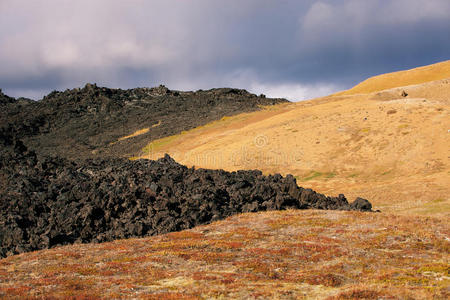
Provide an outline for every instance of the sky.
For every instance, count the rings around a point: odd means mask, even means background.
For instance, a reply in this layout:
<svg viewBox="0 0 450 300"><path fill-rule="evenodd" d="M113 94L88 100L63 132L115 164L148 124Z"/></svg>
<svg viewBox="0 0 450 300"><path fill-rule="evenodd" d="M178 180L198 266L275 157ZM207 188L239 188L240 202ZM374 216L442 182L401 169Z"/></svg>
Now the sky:
<svg viewBox="0 0 450 300"><path fill-rule="evenodd" d="M0 0L0 88L9 96L39 99L51 91L84 86L88 82L113 88L153 87L164 83L169 89L186 90L207 89L217 87L233 87L246 89L254 93L297 101L325 95L351 87L370 76L429 64L450 59L450 0L442 0L197 0Z"/></svg>

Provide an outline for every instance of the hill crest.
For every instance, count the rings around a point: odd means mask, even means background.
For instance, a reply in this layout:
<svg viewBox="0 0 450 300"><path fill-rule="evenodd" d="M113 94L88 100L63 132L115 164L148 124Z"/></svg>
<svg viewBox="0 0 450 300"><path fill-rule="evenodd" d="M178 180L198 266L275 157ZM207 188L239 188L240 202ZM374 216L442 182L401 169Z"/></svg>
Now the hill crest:
<svg viewBox="0 0 450 300"><path fill-rule="evenodd" d="M450 78L450 60L441 62L435 64L419 67L412 69L394 72L371 77L348 90L337 93L334 95L350 95L371 93L388 89L413 85Z"/></svg>
<svg viewBox="0 0 450 300"><path fill-rule="evenodd" d="M145 141L156 139L180 133L222 118L240 113L260 110L262 106L268 106L289 102L284 99L272 99L250 93L244 90L229 88L223 88L192 92L174 91L162 85L154 88L138 88L126 90L100 87L94 84L87 84L82 88L77 88L64 91L55 91L46 96L40 101L21 102L5 96L0 99L6 104L0 113L2 125L9 124L28 147L44 154L64 156L68 158L109 157L127 157L138 154L141 148L145 146ZM140 136L132 134L136 132L141 132Z"/></svg>

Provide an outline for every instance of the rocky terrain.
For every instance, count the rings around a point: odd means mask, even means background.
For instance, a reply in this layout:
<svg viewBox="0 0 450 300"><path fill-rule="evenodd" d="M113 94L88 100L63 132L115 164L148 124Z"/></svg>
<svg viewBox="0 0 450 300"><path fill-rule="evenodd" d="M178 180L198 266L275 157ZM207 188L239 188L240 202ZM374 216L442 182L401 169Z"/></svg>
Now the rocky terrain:
<svg viewBox="0 0 450 300"><path fill-rule="evenodd" d="M0 162L0 257L67 244L111 241L116 239L147 236L186 229L230 216L239 213L292 208L305 209L309 208L371 211L371 203L360 198L350 205L344 196L329 197L298 187L293 177L277 175L266 177L259 171L241 171L231 173L219 170L197 170L180 165L168 156L156 161L139 160L131 161L121 156L129 156L143 146L140 142L177 133L232 114L257 110L262 106L286 102L282 99L268 99L235 89L215 89L207 91L187 92L171 91L163 86L151 89L113 90L89 84L82 89L54 92L37 102L22 98L16 100L1 93ZM125 135L134 130L134 134Z"/></svg>
<svg viewBox="0 0 450 300"><path fill-rule="evenodd" d="M361 198L350 204L344 196L328 197L297 186L294 176L265 176L259 171L226 172L221 170L190 169L178 164L169 155L157 161L140 160L132 161L119 158L70 161L63 158L39 156L33 151L28 151L24 144L4 129L0 134L2 149L0 164L0 239L1 243L0 257L28 251L75 243L102 242L125 238L146 236L182 230L244 212L309 208L371 211L371 203Z"/></svg>
<svg viewBox="0 0 450 300"><path fill-rule="evenodd" d="M172 91L164 86L152 88L139 88L126 90L98 87L94 84L88 84L83 88L78 88L62 92L54 91L38 102L23 98L16 100L0 92L0 127L10 124L16 136L22 139L26 146L41 153L55 155L73 159L99 157L129 157L137 154L149 141L179 133L231 115L258 110L263 106L289 102L284 99L268 99L263 95L257 96L244 90L225 88L191 92Z"/></svg>
<svg viewBox="0 0 450 300"><path fill-rule="evenodd" d="M17 127L10 107L28 107L30 100L0 97L2 120L14 120L0 129L0 182L2 255L7 257L0 259L0 297L37 299L56 298L228 299L448 299L450 294L449 255L450 251L449 226L449 121L450 65L449 61L437 65L375 77L351 90L334 95L293 104L271 106L261 110L221 119L181 134L156 140L147 138L165 123L130 128L108 140L107 144L80 155L91 159L73 159L47 155L51 150L41 152L33 143L43 135L27 133L27 126ZM163 155L160 159L131 161L114 157L110 149L122 143L141 143L141 138ZM343 196L327 197L312 190L331 195L344 192L348 198L365 197L350 204ZM366 213L354 210L369 210L372 202L382 213ZM51 249L11 255L15 253L51 247ZM295 209L288 208L318 208L329 210ZM238 171L256 168L263 171ZM213 171L198 168L225 169Z"/></svg>

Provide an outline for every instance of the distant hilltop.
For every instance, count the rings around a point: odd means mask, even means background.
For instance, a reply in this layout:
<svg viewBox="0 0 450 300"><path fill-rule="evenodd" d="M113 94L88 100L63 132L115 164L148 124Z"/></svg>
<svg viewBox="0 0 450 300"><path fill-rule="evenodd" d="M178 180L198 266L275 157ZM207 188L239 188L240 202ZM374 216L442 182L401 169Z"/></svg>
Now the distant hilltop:
<svg viewBox="0 0 450 300"><path fill-rule="evenodd" d="M420 84L428 82L450 78L450 60L430 65L407 70L384 74L372 77L362 82L351 89L335 94L338 95L345 95L364 94L399 87Z"/></svg>
<svg viewBox="0 0 450 300"><path fill-rule="evenodd" d="M263 106L269 106L289 102L284 99L270 99L262 95L258 96L241 89L221 88L185 92L171 90L163 85L151 88L137 88L125 90L99 87L95 84L88 83L84 87L52 92L38 102L23 98L15 99L0 93L0 105L5 106L0 113L2 122L0 126L11 126L18 137L31 149L39 149L40 153L59 155L70 158L80 158L95 157L96 155L129 157L135 155L150 141L182 132L228 116L259 110Z"/></svg>

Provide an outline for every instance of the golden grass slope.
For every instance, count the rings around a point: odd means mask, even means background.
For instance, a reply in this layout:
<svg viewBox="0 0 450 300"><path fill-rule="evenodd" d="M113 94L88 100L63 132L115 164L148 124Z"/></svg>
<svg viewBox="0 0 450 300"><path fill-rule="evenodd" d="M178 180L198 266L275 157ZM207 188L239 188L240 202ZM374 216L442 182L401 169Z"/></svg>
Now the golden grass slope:
<svg viewBox="0 0 450 300"><path fill-rule="evenodd" d="M357 85L352 89L335 94L337 95L344 95L365 94L392 88L419 84L427 82L450 78L450 60L438 63L409 70L385 74L373 77L366 80Z"/></svg>
<svg viewBox="0 0 450 300"><path fill-rule="evenodd" d="M181 163L192 166L208 168L221 168L232 171L240 169L261 169L265 173L293 174L297 177L299 185L314 188L321 192L335 195L342 192L351 197L362 196L372 201L378 209L391 212L433 215L437 214L450 215L450 80L440 80L427 83L366 94L342 96L332 96L278 107L271 110L240 115L152 143L145 150L142 157L157 158L168 153ZM408 93L407 97L402 96L403 91Z"/></svg>
<svg viewBox="0 0 450 300"><path fill-rule="evenodd" d="M23 299L45 298L106 299L319 299L448 299L450 280L448 257L450 247L448 223L434 218L402 216L369 213L324 211L277 211L263 213L238 215L219 222L186 231L148 238L125 240L93 245L75 245L19 255L0 260L0 297Z"/></svg>

